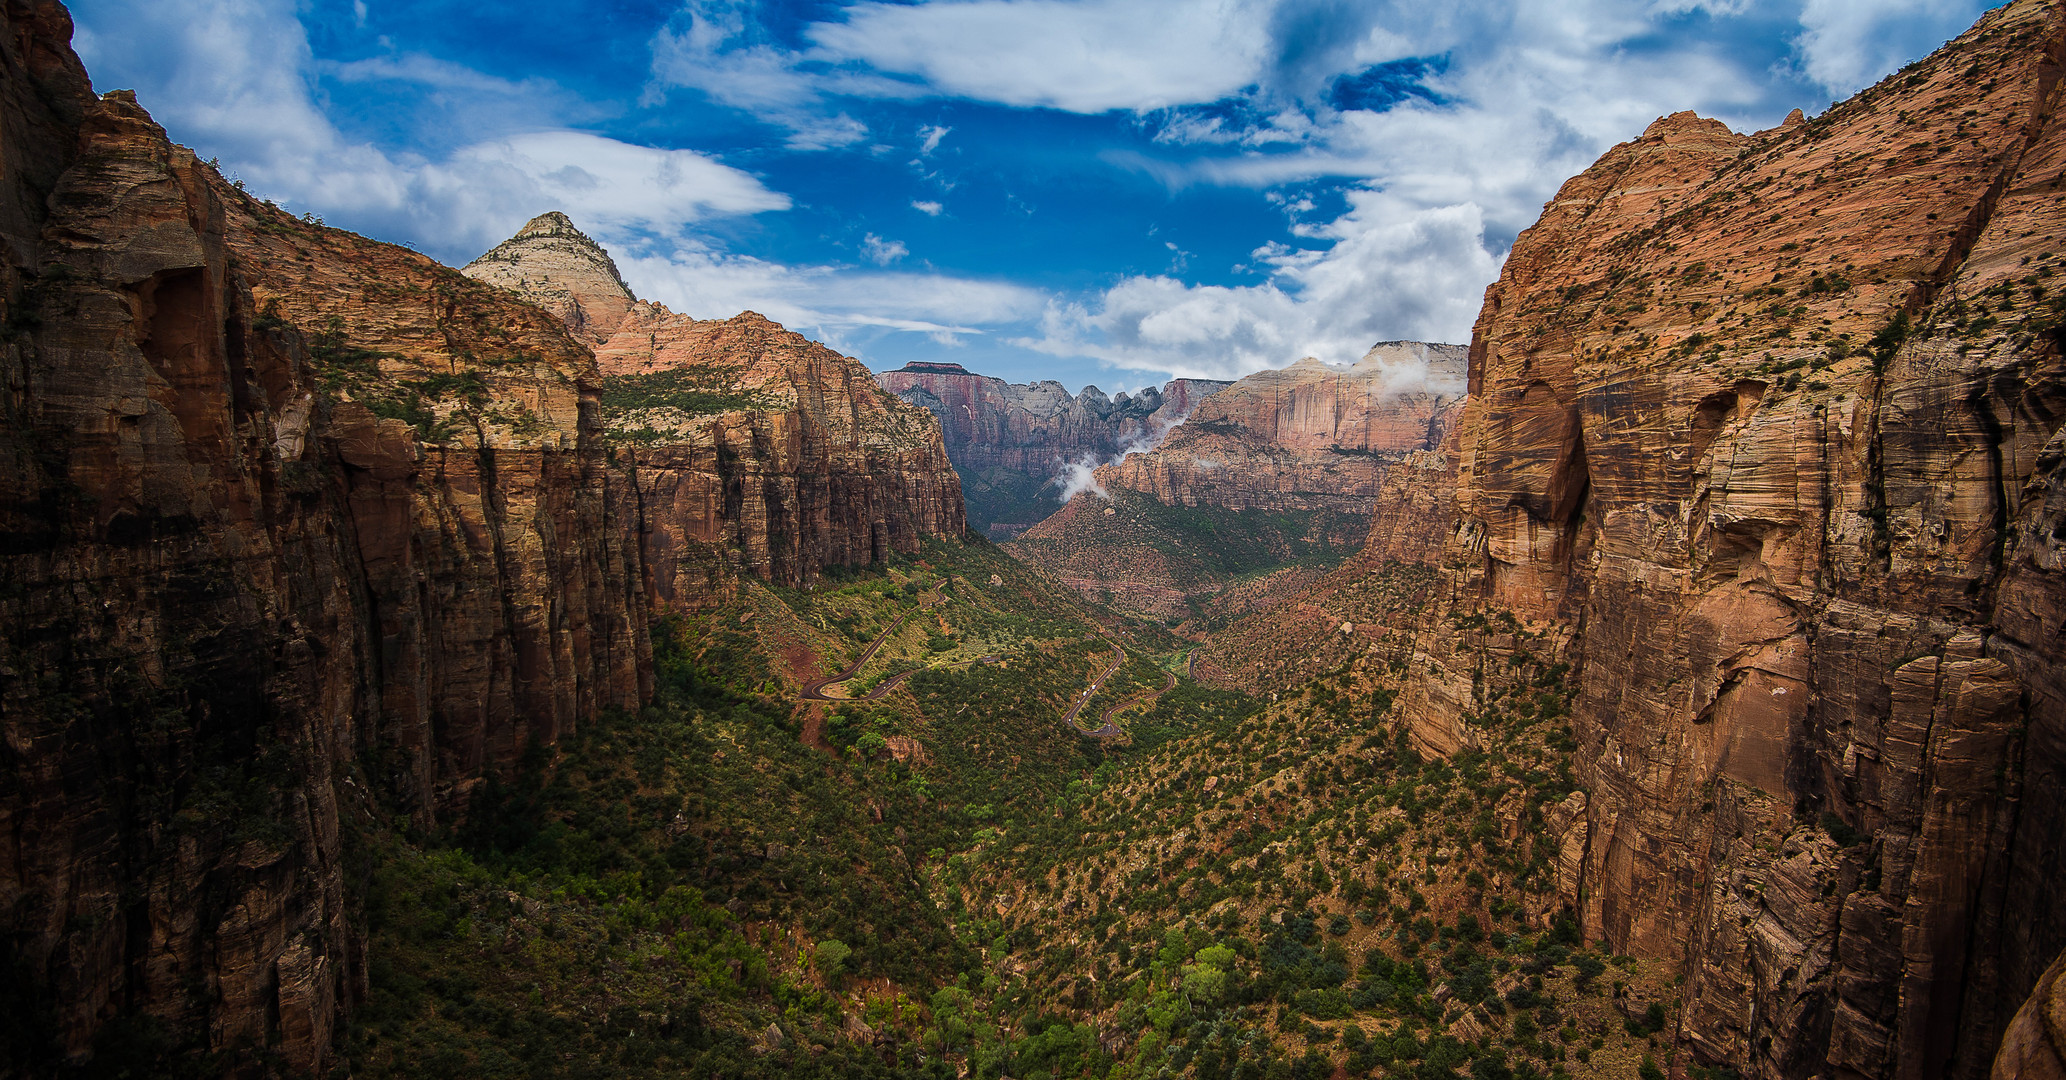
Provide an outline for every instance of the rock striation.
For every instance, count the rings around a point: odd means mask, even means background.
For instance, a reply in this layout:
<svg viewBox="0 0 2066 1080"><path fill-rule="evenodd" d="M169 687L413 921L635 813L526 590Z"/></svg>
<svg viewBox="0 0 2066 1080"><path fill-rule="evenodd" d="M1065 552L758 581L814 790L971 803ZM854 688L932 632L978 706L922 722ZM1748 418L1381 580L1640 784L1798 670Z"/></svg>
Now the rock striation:
<svg viewBox="0 0 2066 1080"><path fill-rule="evenodd" d="M1572 724L1582 794L1544 839L1562 853L1564 889L1587 935L1614 951L1674 959L1683 966L1682 1006L1671 1034L1696 1065L1726 1065L1749 1077L1984 1077L2015 1009L2066 944L2059 849L2066 846L2066 574L2062 574L2066 319L2066 130L2059 117L2066 29L2057 3L2021 0L1993 11L1950 45L1819 116L1746 136L1687 112L1664 118L1566 184L1516 245L1487 296L1471 342L1468 405L1425 486L1386 497L1454 508L1442 536L1391 528L1372 541L1438 575L1429 621L1411 648L1397 709L1425 752L1448 753L1479 738L1472 635L1453 628L1496 614L1552 631L1579 687Z"/></svg>
<svg viewBox="0 0 2066 1080"><path fill-rule="evenodd" d="M461 270L470 277L502 286L561 315L570 331L596 341L604 439L628 465L638 504L642 560L655 607L695 606L725 593L725 582L740 573L800 586L825 566L878 562L893 552L913 553L927 537L959 537L965 527L960 485L933 418L881 389L864 366L750 311L727 320L699 320L634 297L604 250L556 211L534 219L514 236Z"/></svg>
<svg viewBox="0 0 2066 1080"><path fill-rule="evenodd" d="M1273 574L1270 585L1218 595L1237 578L1285 564L1326 565L1364 542L1388 472L1439 445L1459 415L1467 361L1463 346L1385 341L1352 366L1334 366L1308 357L1286 368L1254 373L1205 399L1158 444L1096 468L1096 487L1024 532L1008 549L1088 596L1164 620L1194 619L1193 629L1217 625L1247 611L1270 608L1311 575Z"/></svg>
<svg viewBox="0 0 2066 1080"><path fill-rule="evenodd" d="M46 1L0 8L0 152L10 164L0 217L7 370L0 522L5 551L0 630L7 658L0 684L0 815L11 843L0 876L5 1071L43 1075L86 1059L100 1040L212 1051L229 1067L249 1067L260 1050L293 1072L328 1071L341 1010L366 984L350 913L342 837L378 805L428 828L462 805L475 778L606 706L636 705L649 683L644 589L600 440L593 359L551 316L407 251L300 221L243 193L167 138L125 91L96 96L69 45L70 16Z"/></svg>
<svg viewBox="0 0 2066 1080"><path fill-rule="evenodd" d="M593 347L607 343L639 304L608 252L583 232L563 213L554 210L532 219L512 237L467 265L461 272L475 279L519 293L559 318L576 338Z"/></svg>
<svg viewBox="0 0 2066 1080"><path fill-rule="evenodd" d="M1162 444L1098 469L1099 482L1148 494L1167 505L1214 505L1239 510L1330 510L1367 515L1373 508L1387 465L1409 454L1430 451L1438 446L1464 395L1467 354L1464 346L1397 341L1380 343L1345 369L1307 357L1288 367L1251 374L1207 399Z"/></svg>
<svg viewBox="0 0 2066 1080"><path fill-rule="evenodd" d="M961 531L959 503L932 418L884 395L858 366L753 317L711 324L699 350L755 377L711 387L692 378L626 388L598 369L592 343L610 323L655 316L592 285L610 264L568 269L586 253L570 223L542 221L503 267L559 288L553 312L408 251L294 217L243 192L168 138L126 91L97 96L69 44L71 18L55 0L0 5L0 347L7 361L0 429L0 826L10 841L0 876L0 1074L45 1076L82 1067L99 1048L121 1047L126 1069L170 1068L168 1055L203 1054L236 1074L331 1072L343 1013L369 985L346 836L399 820L424 831L452 826L480 783L607 708L636 708L651 692L649 621L660 608L695 602L667 548L676 535L709 543L717 569L785 578Z"/></svg>
<svg viewBox="0 0 2066 1080"><path fill-rule="evenodd" d="M1189 416L1199 403L1232 384L1204 379L1176 379L1160 387L1108 397L1094 385L1073 396L1054 380L1015 385L950 363L916 362L878 376L881 385L908 403L927 409L938 419L950 458L962 477L972 522L996 538L1008 538L1055 511L1061 505L1055 480L1071 465L1095 465L1113 460L1128 450L1152 445Z"/></svg>

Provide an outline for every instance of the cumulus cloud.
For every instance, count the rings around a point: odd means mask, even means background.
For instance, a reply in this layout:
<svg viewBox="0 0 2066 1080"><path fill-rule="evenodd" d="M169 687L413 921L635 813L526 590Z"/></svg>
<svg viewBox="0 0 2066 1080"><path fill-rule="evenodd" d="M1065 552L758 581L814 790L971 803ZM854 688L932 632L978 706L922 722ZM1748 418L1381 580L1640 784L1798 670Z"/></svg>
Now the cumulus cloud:
<svg viewBox="0 0 2066 1080"><path fill-rule="evenodd" d="M190 6L115 0L95 12L100 25L122 25L121 35L82 29L75 42L91 68L121 70L134 80L139 99L181 141L222 160L255 192L376 235L413 237L442 257L459 262L501 240L542 209L561 208L604 232L670 234L703 219L786 209L791 201L752 175L695 152L646 147L572 130L514 130L457 146L440 156L389 152L345 136L318 106L316 64L291 0L222 0ZM526 87L418 56L329 66L329 74L350 81L391 79L506 95Z"/></svg>
<svg viewBox="0 0 2066 1080"><path fill-rule="evenodd" d="M1870 84L1911 57L1922 55L1939 42L1961 32L1972 18L1968 5L1937 0L1806 0L1799 18L1803 31L1795 40L1804 73L1836 95L1847 95Z"/></svg>
<svg viewBox="0 0 2066 1080"><path fill-rule="evenodd" d="M1229 379L1308 355L1337 363L1355 360L1380 338L1466 341L1481 289L1497 274L1497 262L1484 246L1482 215L1471 205L1418 209L1398 206L1382 192L1364 190L1351 194L1351 211L1315 230L1327 248L1272 247L1257 254L1271 275L1262 285L1237 287L1193 285L1165 276L1127 278L1088 302L1056 303L1045 312L1041 335L1024 343L1047 353L1092 355L1114 366L1168 372L1175 376Z"/></svg>
<svg viewBox="0 0 2066 1080"><path fill-rule="evenodd" d="M1089 113L1211 100L1235 92L1254 78L1268 56L1270 3L1229 0L1201 3L1173 0L964 0L921 6L866 2L849 8L843 21L815 25L809 34L826 58L866 63L871 69L914 78L934 92L1017 106L1037 106Z"/></svg>
<svg viewBox="0 0 2066 1080"><path fill-rule="evenodd" d="M912 208L932 217L937 217L941 215L944 209L943 204L937 201L923 200L914 200L911 204Z"/></svg>
<svg viewBox="0 0 2066 1080"><path fill-rule="evenodd" d="M1027 319L1038 313L1045 298L1037 291L1012 284L945 275L857 269L835 265L793 265L724 252L696 243L681 243L665 252L623 255L616 259L628 282L639 295L697 317L723 317L753 309L790 327L819 333L827 343L853 353L872 331L899 331L926 334L945 344L987 331L983 328Z"/></svg>

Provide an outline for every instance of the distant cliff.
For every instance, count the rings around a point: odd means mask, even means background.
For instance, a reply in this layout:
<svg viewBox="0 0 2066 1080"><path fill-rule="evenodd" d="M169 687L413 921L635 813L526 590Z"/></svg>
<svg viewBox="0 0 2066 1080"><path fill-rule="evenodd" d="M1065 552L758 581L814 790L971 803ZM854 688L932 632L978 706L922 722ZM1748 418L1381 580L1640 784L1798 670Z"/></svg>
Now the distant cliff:
<svg viewBox="0 0 2066 1080"><path fill-rule="evenodd" d="M1163 619L1202 618L1204 626L1276 601L1285 585L1355 549L1368 534L1382 486L1396 464L1437 448L1460 413L1467 357L1463 346L1388 341L1375 346L1353 366L1333 366L1309 357L1287 367L1252 374L1205 399L1158 445L1096 468L1097 487L1024 532L1008 549L1091 597ZM1218 601L1210 600L1236 579L1290 563L1304 568L1267 589L1238 591Z"/></svg>
<svg viewBox="0 0 2066 1080"><path fill-rule="evenodd" d="M905 401L925 408L939 419L949 457L961 475L971 522L997 538L1010 537L1059 508L1061 489L1054 482L1070 465L1107 463L1127 448L1150 445L1190 414L1202 400L1232 384L1212 380L1182 379L1132 395L1107 396L1094 385L1074 396L1053 380L1023 385L972 373L955 364L920 362L878 375L879 383Z"/></svg>
<svg viewBox="0 0 2066 1080"><path fill-rule="evenodd" d="M1147 493L1168 505L1213 505L1236 509L1291 509L1370 513L1387 463L1405 454L1435 449L1465 390L1466 352L1464 346L1388 341L1373 347L1359 362L1343 369L1308 357L1288 367L1251 374L1199 404L1185 425L1153 450L1129 456L1098 471L1101 483Z"/></svg>

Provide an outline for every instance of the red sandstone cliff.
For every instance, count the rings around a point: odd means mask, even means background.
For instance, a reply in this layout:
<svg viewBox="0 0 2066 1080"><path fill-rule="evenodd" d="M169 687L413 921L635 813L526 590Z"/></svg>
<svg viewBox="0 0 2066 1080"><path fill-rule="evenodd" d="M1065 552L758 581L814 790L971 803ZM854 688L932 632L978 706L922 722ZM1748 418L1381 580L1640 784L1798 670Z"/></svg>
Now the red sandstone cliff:
<svg viewBox="0 0 2066 1080"><path fill-rule="evenodd" d="M1308 357L1286 368L1253 373L1201 403L1187 422L1158 446L1097 470L1100 483L1146 493L1167 505L1210 505L1238 509L1336 510L1369 514L1389 462L1404 455L1436 448L1463 393L1466 356L1463 346L1385 341L1352 366L1341 369Z"/></svg>
<svg viewBox="0 0 2066 1080"><path fill-rule="evenodd" d="M961 475L968 495L971 521L997 537L1012 536L1058 509L1060 489L1053 483L1070 465L1106 463L1129 449L1154 444L1209 397L1232 384L1212 380L1176 379L1160 387L1109 397L1093 385L1072 396L1056 381L1012 385L1001 379L973 374L952 363L913 363L878 376L879 383L903 400L932 412L942 428L948 455Z"/></svg>
<svg viewBox="0 0 2066 1080"><path fill-rule="evenodd" d="M0 1007L11 1016L4 1068L41 1074L85 1055L106 1024L152 1018L239 1068L260 1047L291 1071L327 1072L338 1016L366 978L347 904L341 835L376 804L431 826L479 775L607 705L635 705L647 688L646 612L635 548L599 439L593 358L552 317L407 251L298 221L237 191L165 135L125 92L96 97L68 46L70 19L58 4L13 1L0 11L0 155L8 164L0 206L7 361L0 531L6 545L0 619L7 660L0 677L0 822L10 843L0 866Z"/></svg>
<svg viewBox="0 0 2066 1080"><path fill-rule="evenodd" d="M211 1053L226 1071L329 1072L340 1018L368 977L346 883L344 836L370 821L449 826L479 781L607 707L634 707L650 693L649 616L740 569L791 581L829 562L863 560L961 530L958 492L930 417L889 398L858 365L753 317L677 327L655 306L614 303L589 277L543 297L553 313L403 249L297 219L244 193L175 145L125 91L97 97L69 46L70 16L52 0L7 0L0 16L0 341L7 360L0 474L0 832L9 842L0 866L0 1073L48 1074L83 1062L104 1035ZM634 317L689 344L690 377L624 385L598 371L590 341ZM582 254L571 226L531 236L562 256ZM691 575L680 550L695 543L706 557Z"/></svg>
<svg viewBox="0 0 2066 1080"><path fill-rule="evenodd" d="M1577 676L1577 770L1588 794L1551 825L1584 932L1616 951L1677 959L1686 975L1676 1038L1697 1063L1728 1063L1750 1077L1981 1077L2010 1016L2066 941L2059 849L2066 846L2066 580L2059 556L2066 377L2059 270L2066 267L2066 129L2058 114L2066 33L2057 3L2024 0L1992 13L1951 45L1819 117L1748 136L1685 113L1663 119L1568 183L1517 243L1487 298L1471 344L1470 399L1438 486L1454 485L1454 513L1440 541L1410 529L1373 539L1435 573L1436 613L1409 648L1399 709L1425 750L1444 753L1477 741L1473 635L1454 631L1460 615L1503 610L1554 634ZM1847 847L1818 819L1825 813L1865 838ZM1439 506L1447 495L1421 487L1420 505Z"/></svg>
<svg viewBox="0 0 2066 1080"><path fill-rule="evenodd" d="M1024 532L1007 549L1092 598L1167 620L1193 618L1193 627L1214 626L1247 612L1270 609L1316 576L1309 572L1286 573L1220 595L1234 579L1284 563L1323 561L1365 540L1389 472L1425 457L1442 441L1459 415L1466 354L1461 346L1386 341L1348 368L1309 359L1246 377L1201 402L1160 444L1095 469L1097 487Z"/></svg>
<svg viewBox="0 0 2066 1080"><path fill-rule="evenodd" d="M548 213L464 269L467 275L503 286L560 314L570 330L593 339L601 374L603 436L632 467L643 561L656 605L697 605L721 589L728 573L744 572L798 586L823 566L879 561L893 551L911 553L928 537L959 537L965 526L960 485L931 416L883 391L863 365L749 311L729 320L698 320L632 296L606 252L559 213Z"/></svg>

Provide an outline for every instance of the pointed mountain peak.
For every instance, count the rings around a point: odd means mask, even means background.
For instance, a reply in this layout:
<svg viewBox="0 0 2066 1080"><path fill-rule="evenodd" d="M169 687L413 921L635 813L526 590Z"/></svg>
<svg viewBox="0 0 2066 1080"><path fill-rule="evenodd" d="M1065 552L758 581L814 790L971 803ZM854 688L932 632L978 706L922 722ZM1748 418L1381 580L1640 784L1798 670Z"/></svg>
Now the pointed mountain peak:
<svg viewBox="0 0 2066 1080"><path fill-rule="evenodd" d="M578 240L599 247L588 235L581 231L567 215L559 211L550 211L533 218L513 236L513 241L541 237L563 237Z"/></svg>
<svg viewBox="0 0 2066 1080"><path fill-rule="evenodd" d="M575 335L595 345L604 342L619 328L636 301L609 253L562 212L551 211L530 219L515 235L461 269L467 276L514 291L559 317Z"/></svg>

